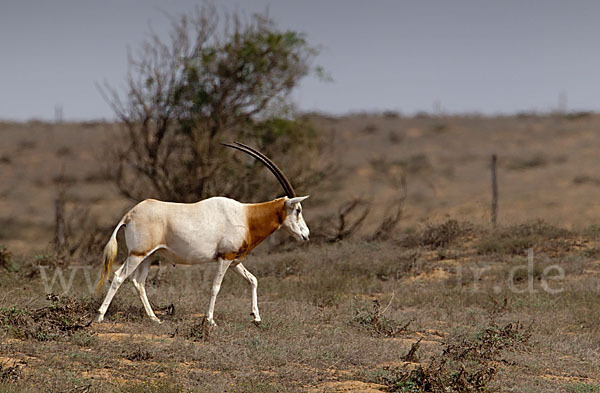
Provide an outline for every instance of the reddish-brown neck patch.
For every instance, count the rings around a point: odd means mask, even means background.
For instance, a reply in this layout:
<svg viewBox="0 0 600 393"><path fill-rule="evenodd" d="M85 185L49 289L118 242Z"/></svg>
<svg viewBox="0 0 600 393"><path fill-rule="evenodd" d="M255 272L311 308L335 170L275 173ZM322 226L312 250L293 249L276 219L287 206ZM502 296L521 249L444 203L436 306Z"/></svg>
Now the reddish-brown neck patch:
<svg viewBox="0 0 600 393"><path fill-rule="evenodd" d="M239 259L243 259L247 254L267 237L281 226L286 217L285 198L281 198L268 202L253 204L249 204L245 205L248 232L242 245L238 251L220 254L216 257L230 260Z"/></svg>
<svg viewBox="0 0 600 393"><path fill-rule="evenodd" d="M275 200L263 203L251 204L246 205L246 212L248 232L246 238L247 249L245 253L249 252L267 237L281 226L286 217L285 198L280 198Z"/></svg>

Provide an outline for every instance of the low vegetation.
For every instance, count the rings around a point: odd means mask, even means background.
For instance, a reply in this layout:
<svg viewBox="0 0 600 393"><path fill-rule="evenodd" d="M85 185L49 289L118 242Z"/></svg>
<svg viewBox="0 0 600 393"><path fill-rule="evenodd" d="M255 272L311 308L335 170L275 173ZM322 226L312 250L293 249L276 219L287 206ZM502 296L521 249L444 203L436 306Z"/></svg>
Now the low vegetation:
<svg viewBox="0 0 600 393"><path fill-rule="evenodd" d="M357 309L351 322L352 324L369 332L376 337L394 337L406 331L411 321L404 323L389 318L384 315L387 310L387 307L382 310L379 302L376 298L370 307L364 305Z"/></svg>
<svg viewBox="0 0 600 393"><path fill-rule="evenodd" d="M373 380L384 385L391 392L428 392L435 393L456 392L489 392L490 384L498 371L497 365L502 359L502 352L523 350L531 336L519 323L500 326L493 323L472 337L464 338L457 342L444 344L441 354L433 355L426 366L420 365L409 371L406 367L386 367L374 373ZM404 359L414 359L415 345Z"/></svg>
<svg viewBox="0 0 600 393"><path fill-rule="evenodd" d="M542 220L537 220L522 224L500 228L487 234L480 239L477 245L477 249L480 254L509 254L516 255L523 254L526 250L535 246L546 245L550 242L563 241L572 237L568 230L560 228L550 225Z"/></svg>
<svg viewBox="0 0 600 393"><path fill-rule="evenodd" d="M596 261L591 251L598 247L592 230L576 234L539 221L491 231L452 221L428 225L401 238L387 241L350 241L314 243L288 251L268 252L264 246L245 263L257 275L264 322L255 327L250 316L250 291L246 283L233 274L226 275L218 302L217 328L207 327L201 314L209 295L212 272L209 266L151 268L148 288L149 296L164 324L157 325L148 319L131 284L126 283L110 307L104 324L89 324L100 299L90 293L83 274L75 275L67 295L45 295L41 275L30 277L26 268L0 275L0 392L34 392L41 385L49 392L78 391L101 392L226 392L300 392L363 391L366 385L383 392L452 392L529 391L594 392L599 379L597 306ZM510 248L496 248L493 253L481 253L480 243L512 233L535 238L531 289L525 255L515 255ZM553 264L560 266L566 275L550 284L561 292L551 293L544 289L544 270ZM507 282L510 270L522 266L511 284ZM585 246L566 247L556 241L577 242ZM62 293L60 280L54 280L53 293Z"/></svg>
<svg viewBox="0 0 600 393"><path fill-rule="evenodd" d="M91 316L94 308L92 304L69 298L62 299L55 295L51 294L46 297L51 304L35 309L25 309L14 306L7 308L0 308L0 328L8 332L10 336L20 339L31 339L39 341L47 341L58 340L68 338L77 332L89 326L91 322Z"/></svg>

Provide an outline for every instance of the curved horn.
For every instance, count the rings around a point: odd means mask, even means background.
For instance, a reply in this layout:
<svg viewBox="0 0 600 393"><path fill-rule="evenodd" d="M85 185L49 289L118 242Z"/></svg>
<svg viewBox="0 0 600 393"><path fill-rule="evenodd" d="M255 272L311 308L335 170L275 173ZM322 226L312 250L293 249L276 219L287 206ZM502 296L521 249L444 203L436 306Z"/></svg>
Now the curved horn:
<svg viewBox="0 0 600 393"><path fill-rule="evenodd" d="M273 172L276 176L282 185L289 197L292 198L296 197L296 194L291 184L287 178L278 166L269 158L261 152L247 145L243 144L239 142L233 142L237 145L245 148L253 152L262 158L266 162L268 163Z"/></svg>
<svg viewBox="0 0 600 393"><path fill-rule="evenodd" d="M289 198L293 198L297 196L291 184L280 169L268 157L259 151L251 147L244 144L238 142L234 142L235 144L220 143L223 145L246 153L262 163L273 173L280 183Z"/></svg>

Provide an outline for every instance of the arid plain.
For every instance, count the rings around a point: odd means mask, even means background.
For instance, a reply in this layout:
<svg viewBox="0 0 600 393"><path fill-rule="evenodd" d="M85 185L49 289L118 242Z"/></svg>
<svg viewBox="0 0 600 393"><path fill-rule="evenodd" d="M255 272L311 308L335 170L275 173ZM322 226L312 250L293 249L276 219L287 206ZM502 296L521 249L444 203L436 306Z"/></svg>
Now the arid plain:
<svg viewBox="0 0 600 393"><path fill-rule="evenodd" d="M75 392L182 392L378 392L598 392L600 388L600 173L600 115L588 113L500 116L403 116L392 113L341 116L308 115L316 130L332 140L335 167L328 179L312 189L296 191L312 196L302 205L316 241L300 245L279 236L257 249L245 264L258 278L263 325L251 324L249 287L237 276L227 273L214 316L220 327L210 329L201 323L209 294L212 266L176 267L164 262L152 268L148 284L150 299L165 322L159 326L149 321L131 283L123 284L102 324L88 324L102 297L89 289L100 269L100 255L80 250L58 260L53 245L56 229L56 201L61 187L66 187L65 212L69 236L74 248L96 236L101 240L135 202L122 197L106 174L111 163L105 151L118 139L119 126L101 122L55 124L42 122L0 123L0 243L2 247L0 274L0 392L70 391ZM369 213L357 229L334 242L344 204L355 199L362 202L344 218L347 229L368 207ZM496 153L499 195L498 228L490 225L491 186L490 161ZM381 239L373 235L396 207L403 207L399 223ZM273 198L281 193L273 180Z"/></svg>

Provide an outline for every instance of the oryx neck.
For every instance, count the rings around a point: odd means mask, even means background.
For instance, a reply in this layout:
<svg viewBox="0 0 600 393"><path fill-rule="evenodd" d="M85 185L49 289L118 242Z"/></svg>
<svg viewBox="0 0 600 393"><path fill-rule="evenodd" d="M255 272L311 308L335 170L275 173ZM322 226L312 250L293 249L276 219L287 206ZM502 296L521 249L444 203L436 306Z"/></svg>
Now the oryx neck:
<svg viewBox="0 0 600 393"><path fill-rule="evenodd" d="M286 211L285 204L286 198L279 198L271 201L246 205L246 216L248 232L246 237L246 241L248 245L248 252L255 247L267 237L281 226L286 217Z"/></svg>

